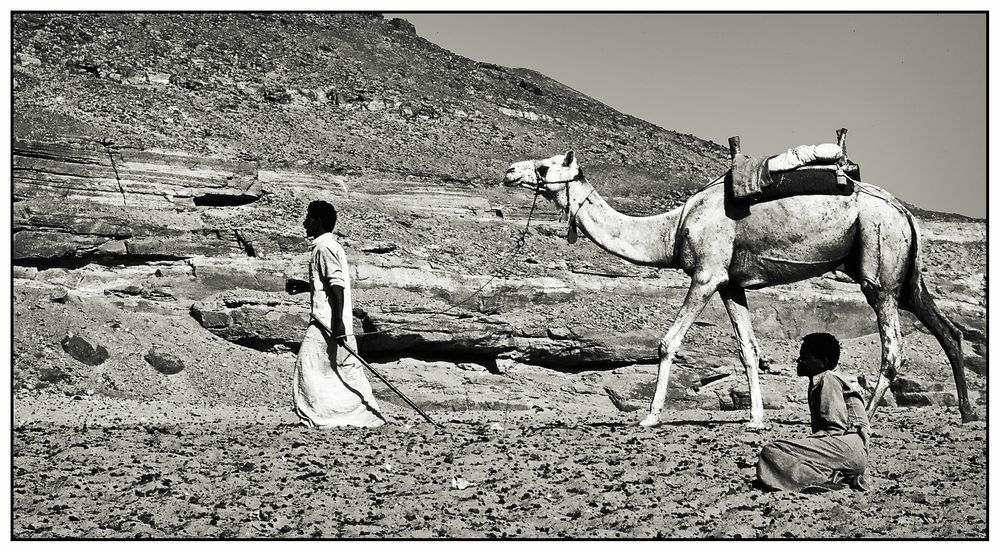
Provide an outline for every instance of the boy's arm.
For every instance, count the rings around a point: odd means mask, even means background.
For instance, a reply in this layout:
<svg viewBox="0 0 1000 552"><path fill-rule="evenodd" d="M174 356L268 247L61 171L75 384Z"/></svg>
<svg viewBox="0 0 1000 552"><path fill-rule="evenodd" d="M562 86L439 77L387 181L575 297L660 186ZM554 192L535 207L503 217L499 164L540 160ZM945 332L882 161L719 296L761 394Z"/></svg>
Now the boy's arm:
<svg viewBox="0 0 1000 552"><path fill-rule="evenodd" d="M814 435L820 436L832 434L842 434L849 429L850 424L847 406L844 397L842 384L833 374L825 373L817 377L817 381L812 392L819 395L814 403L814 410L811 414L816 422L814 426L818 428Z"/></svg>

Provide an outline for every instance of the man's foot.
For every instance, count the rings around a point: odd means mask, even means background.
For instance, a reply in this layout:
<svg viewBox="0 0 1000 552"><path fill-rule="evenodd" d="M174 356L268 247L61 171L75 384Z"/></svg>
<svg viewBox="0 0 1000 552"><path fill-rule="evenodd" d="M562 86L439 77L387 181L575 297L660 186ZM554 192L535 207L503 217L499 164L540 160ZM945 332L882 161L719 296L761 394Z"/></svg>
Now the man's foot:
<svg viewBox="0 0 1000 552"><path fill-rule="evenodd" d="M658 414L649 413L644 419L639 422L639 426L646 427L651 427L659 425L660 422Z"/></svg>
<svg viewBox="0 0 1000 552"><path fill-rule="evenodd" d="M768 429L768 426L762 421L758 421L750 420L745 426L747 430L759 431Z"/></svg>

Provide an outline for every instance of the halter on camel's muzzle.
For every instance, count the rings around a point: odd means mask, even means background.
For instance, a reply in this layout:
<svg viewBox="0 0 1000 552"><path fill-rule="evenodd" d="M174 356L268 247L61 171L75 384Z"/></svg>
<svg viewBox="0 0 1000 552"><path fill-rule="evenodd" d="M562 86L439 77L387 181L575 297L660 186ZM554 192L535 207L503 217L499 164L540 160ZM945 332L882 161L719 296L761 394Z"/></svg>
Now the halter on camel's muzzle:
<svg viewBox="0 0 1000 552"><path fill-rule="evenodd" d="M576 243L578 236L575 221L576 216L571 212L570 189L569 184L576 181L582 182L586 180L582 167L578 167L577 173L572 179L557 181L545 181L536 167L535 172L536 181L535 190L536 195L542 192L545 185L554 184L566 184L566 206L565 215L569 226L567 236L567 240L569 244ZM584 203L589 202L589 193L587 197L577 209L577 213ZM560 219L562 218L563 214L561 214Z"/></svg>

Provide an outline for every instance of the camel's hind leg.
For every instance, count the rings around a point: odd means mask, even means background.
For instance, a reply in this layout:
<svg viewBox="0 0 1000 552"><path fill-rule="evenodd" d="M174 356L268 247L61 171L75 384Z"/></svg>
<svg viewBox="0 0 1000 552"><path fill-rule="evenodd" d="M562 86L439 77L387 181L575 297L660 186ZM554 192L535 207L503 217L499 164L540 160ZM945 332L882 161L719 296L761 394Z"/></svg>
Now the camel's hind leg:
<svg viewBox="0 0 1000 552"><path fill-rule="evenodd" d="M978 418L969 400L964 367L964 360L962 352L962 333L937 307L933 299L926 290L923 284L921 275L918 273L913 276L919 279L915 284L908 303L903 307L914 313L917 317L931 332L935 336L945 352L953 371L959 403L959 407L963 422L976 421Z"/></svg>
<svg viewBox="0 0 1000 552"><path fill-rule="evenodd" d="M745 367L749 387L751 403L751 417L747 427L757 429L764 428L763 417L763 408L758 374L759 364L759 350L753 331L750 314L747 303L745 290L735 285L723 286L719 291L731 320L738 342L741 361Z"/></svg>
<svg viewBox="0 0 1000 552"><path fill-rule="evenodd" d="M863 286L866 298L875 311L881 340L882 358L878 378L874 391L867 408L868 418L872 419L879 403L897 374L901 364L901 333L896 295L884 290L868 286Z"/></svg>
<svg viewBox="0 0 1000 552"><path fill-rule="evenodd" d="M686 297L671 328L660 342L659 349L659 363L656 387L649 414L639 424L643 426L653 426L659 423L659 417L665 403L670 369L675 355L678 350L685 335L704 308L713 294L718 290L724 279L705 271L701 271L694 274Z"/></svg>

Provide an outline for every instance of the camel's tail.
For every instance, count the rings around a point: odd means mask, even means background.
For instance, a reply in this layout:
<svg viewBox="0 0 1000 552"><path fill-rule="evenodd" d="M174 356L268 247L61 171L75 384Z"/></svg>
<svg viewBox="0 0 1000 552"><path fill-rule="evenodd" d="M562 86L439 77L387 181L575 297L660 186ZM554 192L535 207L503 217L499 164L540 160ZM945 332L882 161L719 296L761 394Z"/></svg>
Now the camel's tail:
<svg viewBox="0 0 1000 552"><path fill-rule="evenodd" d="M903 208L911 227L913 237L911 245L911 259L910 270L905 287L900 298L900 306L914 313L938 340L947 355L953 371L963 422L977 419L968 397L962 350L962 333L948 317L941 312L927 288L922 275L921 240L919 228L915 217L907 210Z"/></svg>

